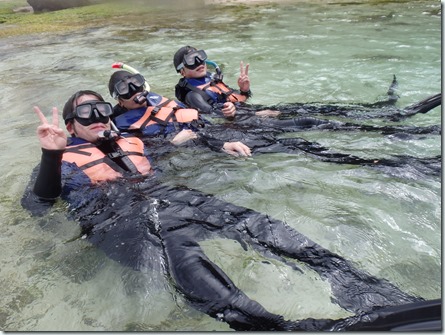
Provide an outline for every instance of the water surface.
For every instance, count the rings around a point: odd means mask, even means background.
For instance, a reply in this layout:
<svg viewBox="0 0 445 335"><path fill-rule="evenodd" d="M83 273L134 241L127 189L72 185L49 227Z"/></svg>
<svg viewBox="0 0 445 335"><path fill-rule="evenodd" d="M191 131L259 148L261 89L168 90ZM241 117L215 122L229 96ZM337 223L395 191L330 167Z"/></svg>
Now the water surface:
<svg viewBox="0 0 445 335"><path fill-rule="evenodd" d="M31 108L36 104L48 113L53 105L62 108L67 98L78 89L94 89L111 101L107 88L112 62L123 61L140 70L150 82L153 91L172 98L178 77L173 68L172 57L177 48L187 44L206 49L210 59L221 65L227 83L235 85L241 59L249 63L254 103L269 105L296 102L374 102L384 97L394 74L398 77L400 91L399 108L441 91L441 28L440 3L433 1L332 4L306 3L277 5L271 4L221 8L211 7L188 11L167 10L155 16L144 14L132 19L109 21L105 27L59 36L47 34L0 40L1 104L0 126L3 162L1 166L0 281L0 330L25 331L228 330L228 326L189 308L160 274L134 272L120 266L77 237L79 230L76 223L66 218L64 204L60 202L48 216L35 219L20 207L19 201L32 169L39 162L40 150L35 135L38 122ZM390 174L374 169L324 163L304 155L268 154L242 159L184 149L169 157L166 179L214 194L222 199L263 212L282 220L323 246L355 262L357 266L377 276L386 278L408 292L429 299L441 297L441 182L439 177L424 176L414 171ZM330 302L330 288L314 272L297 273L279 262L268 260L251 249L244 251L236 241L221 239L203 242L206 253L250 296L271 311L292 319L325 317L338 318L349 314ZM440 135L429 135L403 140L371 133L314 131L295 134L339 151L370 157L404 154L420 157L434 156L441 153ZM441 124L441 110L437 109L406 120L400 124L423 126Z"/></svg>

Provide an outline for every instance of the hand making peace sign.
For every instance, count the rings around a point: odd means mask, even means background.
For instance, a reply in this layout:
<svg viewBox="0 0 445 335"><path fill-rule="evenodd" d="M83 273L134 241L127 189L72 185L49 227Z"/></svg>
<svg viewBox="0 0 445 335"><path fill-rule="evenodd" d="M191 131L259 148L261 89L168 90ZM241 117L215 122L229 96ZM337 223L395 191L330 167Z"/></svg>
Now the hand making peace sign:
<svg viewBox="0 0 445 335"><path fill-rule="evenodd" d="M240 75L238 79L238 85L241 91L244 92L248 92L250 89L250 80L248 76L249 63L248 65L247 63L244 69L244 66L243 61L241 61L240 64Z"/></svg>
<svg viewBox="0 0 445 335"><path fill-rule="evenodd" d="M54 106L52 110L53 114L52 120L52 124L49 123L41 111L38 106L34 106L34 110L41 122L37 129L37 135L39 139L42 148L49 150L65 150L67 143L67 136L64 130L59 127L59 122L58 109Z"/></svg>

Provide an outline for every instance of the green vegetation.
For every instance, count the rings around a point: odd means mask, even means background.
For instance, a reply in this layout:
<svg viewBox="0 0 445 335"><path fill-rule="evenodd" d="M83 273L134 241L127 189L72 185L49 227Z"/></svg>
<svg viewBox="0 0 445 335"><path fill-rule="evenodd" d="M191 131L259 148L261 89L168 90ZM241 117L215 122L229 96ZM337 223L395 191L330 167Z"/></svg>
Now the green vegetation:
<svg viewBox="0 0 445 335"><path fill-rule="evenodd" d="M0 0L0 38L40 33L63 33L88 28L105 26L111 20L115 21L117 17L126 23L125 16L132 16L133 20L136 14L140 15L142 12L154 11L153 7L145 6L128 6L128 3L122 2L115 2L68 9L58 11L42 13L22 12L16 12L15 9L28 6L27 0L11 0L5 1Z"/></svg>

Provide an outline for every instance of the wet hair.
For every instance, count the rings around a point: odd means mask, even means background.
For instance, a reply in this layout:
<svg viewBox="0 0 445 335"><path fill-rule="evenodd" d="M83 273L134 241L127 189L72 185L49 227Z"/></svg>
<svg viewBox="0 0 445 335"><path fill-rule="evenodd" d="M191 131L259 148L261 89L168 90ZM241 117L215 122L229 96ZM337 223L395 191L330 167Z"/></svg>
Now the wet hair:
<svg viewBox="0 0 445 335"><path fill-rule="evenodd" d="M109 92L111 96L114 96L114 91L116 83L133 75L129 72L124 70L118 70L111 75L108 85Z"/></svg>
<svg viewBox="0 0 445 335"><path fill-rule="evenodd" d="M173 58L173 62L175 69L179 74L180 70L177 70L177 67L182 63L183 63L184 56L189 53L197 50L196 48L189 46L183 46L185 47L181 47L175 54Z"/></svg>
<svg viewBox="0 0 445 335"><path fill-rule="evenodd" d="M100 101L105 101L103 97L98 93L90 90L80 90L72 95L67 101L64 106L62 115L64 120L65 120L65 124L69 124L67 123L72 119L67 119L67 117L73 113L75 107L74 105L79 97L86 95L92 95L96 97Z"/></svg>

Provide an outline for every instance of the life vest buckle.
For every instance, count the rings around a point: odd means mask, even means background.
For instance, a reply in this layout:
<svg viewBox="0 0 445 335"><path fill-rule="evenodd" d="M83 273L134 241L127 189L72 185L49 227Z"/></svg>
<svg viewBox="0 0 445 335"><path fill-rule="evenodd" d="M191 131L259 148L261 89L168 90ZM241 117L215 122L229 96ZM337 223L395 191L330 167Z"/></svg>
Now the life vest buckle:
<svg viewBox="0 0 445 335"><path fill-rule="evenodd" d="M114 159L125 156L120 152L112 152L107 154L109 158Z"/></svg>
<svg viewBox="0 0 445 335"><path fill-rule="evenodd" d="M159 111L161 108L160 106L156 106L155 109L154 107L151 113L152 115L156 115Z"/></svg>

